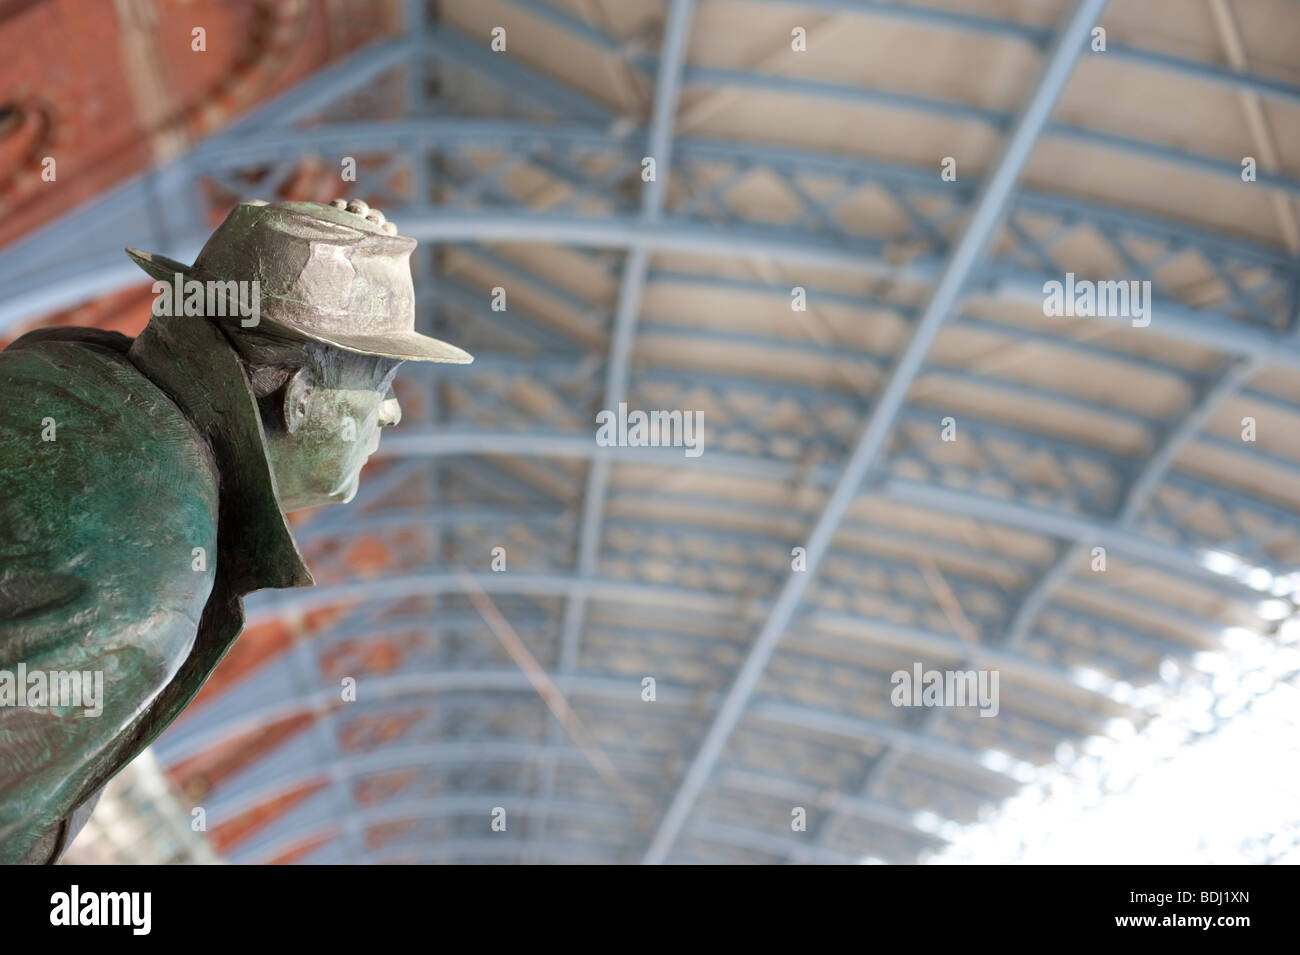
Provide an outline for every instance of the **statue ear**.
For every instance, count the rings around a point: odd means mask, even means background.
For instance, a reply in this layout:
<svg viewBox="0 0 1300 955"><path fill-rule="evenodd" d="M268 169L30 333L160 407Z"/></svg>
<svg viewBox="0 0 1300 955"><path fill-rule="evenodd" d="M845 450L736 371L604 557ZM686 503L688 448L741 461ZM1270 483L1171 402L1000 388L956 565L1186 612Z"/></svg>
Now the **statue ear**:
<svg viewBox="0 0 1300 955"><path fill-rule="evenodd" d="M308 368L299 368L291 376L283 387L283 415L286 429L289 434L294 434L306 419L312 393L312 377Z"/></svg>

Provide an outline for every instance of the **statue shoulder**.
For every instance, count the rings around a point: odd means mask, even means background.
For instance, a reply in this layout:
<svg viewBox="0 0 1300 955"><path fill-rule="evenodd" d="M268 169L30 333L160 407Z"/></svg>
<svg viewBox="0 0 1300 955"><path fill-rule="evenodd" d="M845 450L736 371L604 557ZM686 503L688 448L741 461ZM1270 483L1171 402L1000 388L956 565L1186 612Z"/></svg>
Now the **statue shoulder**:
<svg viewBox="0 0 1300 955"><path fill-rule="evenodd" d="M133 339L118 332L89 327L75 326L53 326L30 331L16 339L6 348L4 352L13 352L47 342L68 341L92 345L123 354L128 351Z"/></svg>
<svg viewBox="0 0 1300 955"><path fill-rule="evenodd" d="M201 611L214 574L218 477L206 445L175 404L124 357L127 338L43 336L25 336L0 353L0 519L0 581L26 573L34 575L28 597L44 602L74 589L92 588L102 594L107 585L129 588L144 598L175 600ZM0 601L20 599L23 588L2 586ZM60 334L95 330L49 329Z"/></svg>
<svg viewBox="0 0 1300 955"><path fill-rule="evenodd" d="M26 705L0 706L0 764L21 769L0 779L0 863L17 861L116 768L121 736L168 685L190 654L217 573L218 474L205 443L177 406L131 363L114 340L48 336L23 340L0 353L0 672L81 677L82 697L73 705L29 697Z"/></svg>

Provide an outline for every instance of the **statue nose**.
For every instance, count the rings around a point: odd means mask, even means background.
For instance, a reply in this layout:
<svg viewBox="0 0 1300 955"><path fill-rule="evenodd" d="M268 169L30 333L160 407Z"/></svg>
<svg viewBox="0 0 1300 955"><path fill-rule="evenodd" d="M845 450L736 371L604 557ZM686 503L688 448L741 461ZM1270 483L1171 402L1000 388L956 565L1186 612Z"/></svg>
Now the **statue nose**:
<svg viewBox="0 0 1300 955"><path fill-rule="evenodd" d="M390 396L385 400L381 404L378 422L380 427L391 427L397 425L401 419L401 409L397 398L392 396L390 391Z"/></svg>

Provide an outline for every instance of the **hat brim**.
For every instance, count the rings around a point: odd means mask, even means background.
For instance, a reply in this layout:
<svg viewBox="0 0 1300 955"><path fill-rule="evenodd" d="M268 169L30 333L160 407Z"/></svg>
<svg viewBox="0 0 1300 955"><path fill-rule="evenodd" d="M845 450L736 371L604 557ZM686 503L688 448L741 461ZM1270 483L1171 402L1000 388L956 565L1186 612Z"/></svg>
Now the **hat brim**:
<svg viewBox="0 0 1300 955"><path fill-rule="evenodd" d="M415 332L399 332L383 335L357 335L309 333L262 318L262 323L292 336L322 343L350 352L405 361L415 361L466 364L473 362L473 357L463 350L449 343Z"/></svg>
<svg viewBox="0 0 1300 955"><path fill-rule="evenodd" d="M193 274L192 267L181 263L165 256L128 247L125 250L128 256L141 268L156 279L163 281L171 281L177 272L187 277Z"/></svg>
<svg viewBox="0 0 1300 955"><path fill-rule="evenodd" d="M413 331L392 333L383 335L309 332L262 315L259 325L292 338L317 342L354 353L398 360L466 364L473 362L473 356L452 344ZM126 253L141 268L156 279L171 282L178 273L185 277L197 277L192 267L158 254L127 247Z"/></svg>

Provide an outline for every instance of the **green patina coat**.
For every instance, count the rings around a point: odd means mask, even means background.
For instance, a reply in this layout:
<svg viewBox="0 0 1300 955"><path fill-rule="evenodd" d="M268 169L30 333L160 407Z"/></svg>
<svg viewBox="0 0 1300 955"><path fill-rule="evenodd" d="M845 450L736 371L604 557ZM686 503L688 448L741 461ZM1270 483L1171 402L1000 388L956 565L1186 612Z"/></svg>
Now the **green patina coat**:
<svg viewBox="0 0 1300 955"><path fill-rule="evenodd" d="M56 861L104 785L182 713L243 629L242 595L266 587L309 586L312 582L283 517L267 458L260 418L243 370L221 331L203 318L154 318L139 339L78 327L46 329L21 337L0 354L0 671L102 671L103 713L88 717L83 707L0 706L0 863Z"/></svg>

